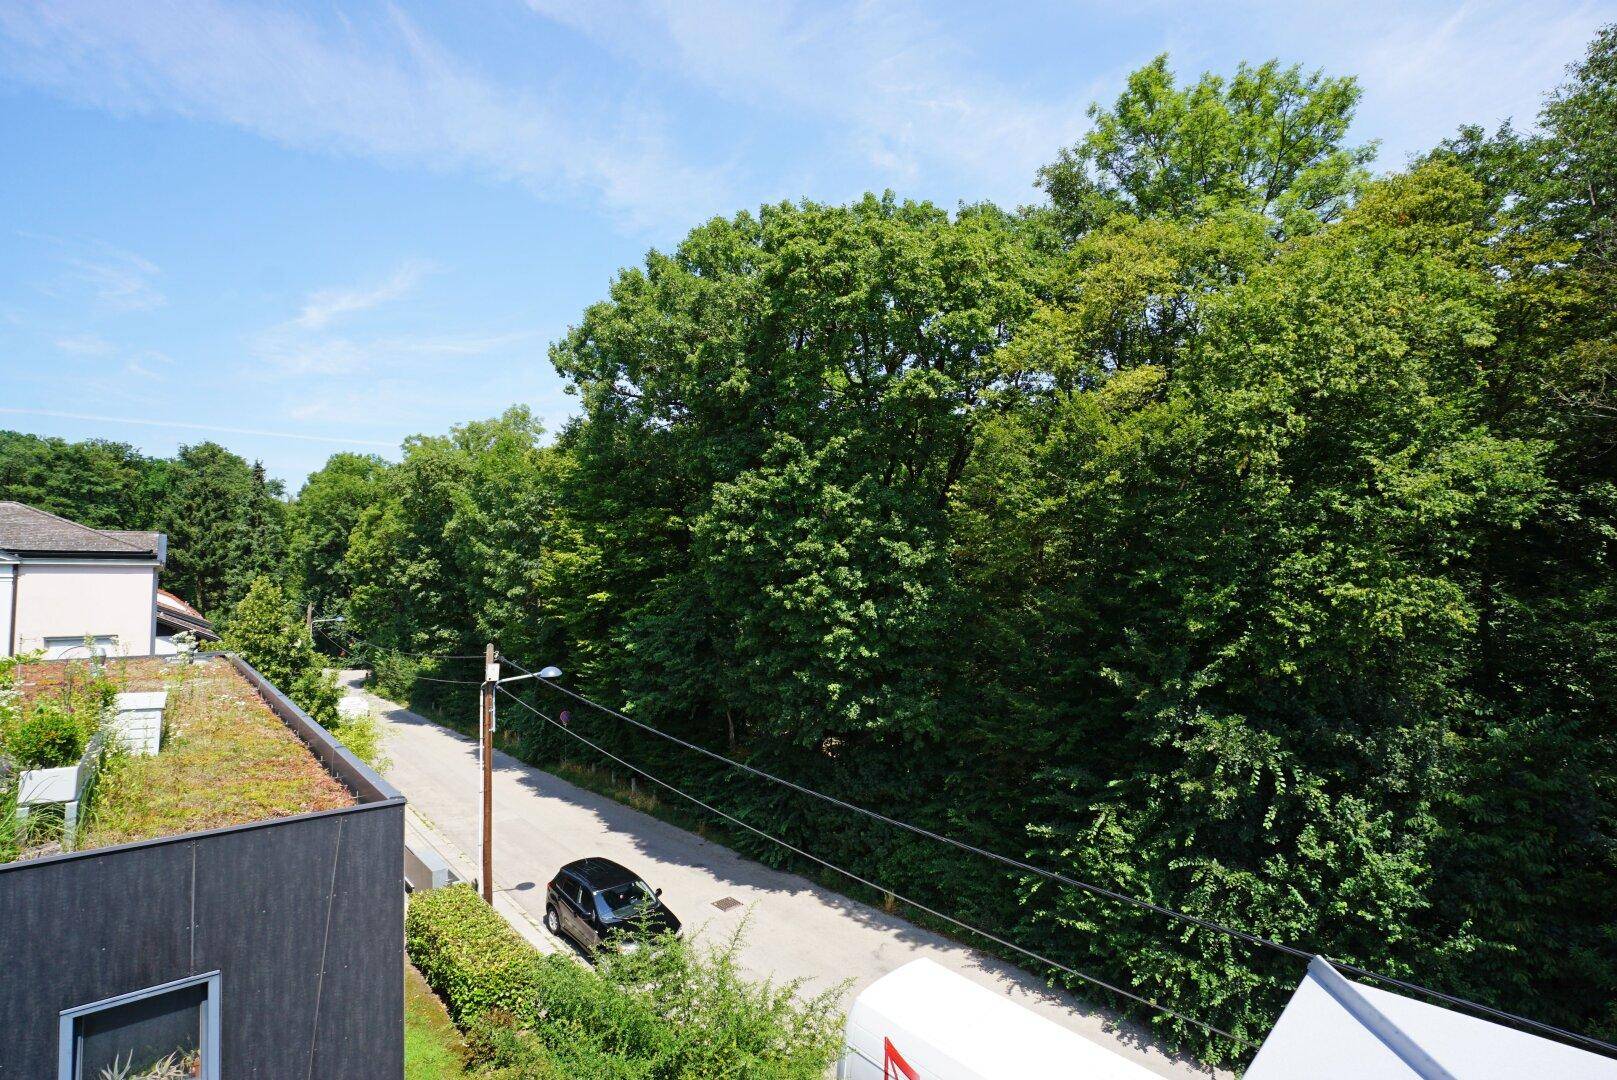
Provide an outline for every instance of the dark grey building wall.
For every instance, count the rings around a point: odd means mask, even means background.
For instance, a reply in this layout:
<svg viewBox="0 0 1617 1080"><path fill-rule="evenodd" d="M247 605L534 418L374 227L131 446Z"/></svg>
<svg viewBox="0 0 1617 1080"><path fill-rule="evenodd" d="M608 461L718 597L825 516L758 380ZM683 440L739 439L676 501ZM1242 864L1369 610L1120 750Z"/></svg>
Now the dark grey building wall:
<svg viewBox="0 0 1617 1080"><path fill-rule="evenodd" d="M271 1080L332 1077L398 1080L402 1075L403 804L393 801L239 829L0 867L0 1078L50 1080L56 1076L58 1015L69 1008L195 975L221 970L221 1067L226 1077Z"/></svg>
<svg viewBox="0 0 1617 1080"><path fill-rule="evenodd" d="M57 1074L59 1015L67 1009L216 970L221 972L221 1071L228 1080L400 1080L403 1072L403 798L276 693L270 704L362 801L355 807L0 866L0 1080L54 1080Z"/></svg>

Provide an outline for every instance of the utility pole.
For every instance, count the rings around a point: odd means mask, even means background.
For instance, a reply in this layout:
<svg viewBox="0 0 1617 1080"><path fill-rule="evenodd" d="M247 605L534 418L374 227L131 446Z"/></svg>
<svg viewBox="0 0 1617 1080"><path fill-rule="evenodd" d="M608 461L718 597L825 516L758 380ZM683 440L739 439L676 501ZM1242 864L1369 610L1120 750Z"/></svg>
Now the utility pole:
<svg viewBox="0 0 1617 1080"><path fill-rule="evenodd" d="M495 692L500 675L494 643L487 643L485 655L485 678L481 690L480 726L482 769L482 845L481 891L486 903L493 904L493 824L492 760L495 719Z"/></svg>
<svg viewBox="0 0 1617 1080"><path fill-rule="evenodd" d="M551 680L562 677L563 672L555 666L548 666L537 672L502 678L500 661L493 643L487 643L485 653L485 677L481 685L480 706L480 748L482 779L481 891L486 903L493 904L493 858L492 853L493 831L493 736L496 724L495 693L501 685L530 679Z"/></svg>

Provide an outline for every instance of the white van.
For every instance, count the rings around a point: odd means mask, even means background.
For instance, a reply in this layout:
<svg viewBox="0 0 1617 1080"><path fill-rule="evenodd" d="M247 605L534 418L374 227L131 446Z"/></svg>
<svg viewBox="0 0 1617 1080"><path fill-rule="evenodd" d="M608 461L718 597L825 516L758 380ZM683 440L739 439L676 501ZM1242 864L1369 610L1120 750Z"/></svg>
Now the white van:
<svg viewBox="0 0 1617 1080"><path fill-rule="evenodd" d="M917 959L878 980L856 997L847 1020L846 1046L837 1071L838 1080L1155 1080L1156 1074L941 966L927 959Z"/></svg>

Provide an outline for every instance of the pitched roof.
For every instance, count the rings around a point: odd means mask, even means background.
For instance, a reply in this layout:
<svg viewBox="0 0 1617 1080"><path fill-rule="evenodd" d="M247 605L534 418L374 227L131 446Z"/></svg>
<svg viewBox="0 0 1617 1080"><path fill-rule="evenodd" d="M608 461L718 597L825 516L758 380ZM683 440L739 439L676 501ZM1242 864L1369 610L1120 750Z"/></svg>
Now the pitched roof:
<svg viewBox="0 0 1617 1080"><path fill-rule="evenodd" d="M163 548L162 533L117 530L98 530L17 502L0 501L0 550L20 555L71 555L104 558L140 560L159 558Z"/></svg>
<svg viewBox="0 0 1617 1080"><path fill-rule="evenodd" d="M219 636L208 619L181 598L166 590L159 588L156 593L156 619L160 627L177 631L189 630L203 638L218 641Z"/></svg>
<svg viewBox="0 0 1617 1080"><path fill-rule="evenodd" d="M159 607L171 609L177 613L191 616L198 619L204 618L196 608L175 594L163 588L157 588L157 603Z"/></svg>

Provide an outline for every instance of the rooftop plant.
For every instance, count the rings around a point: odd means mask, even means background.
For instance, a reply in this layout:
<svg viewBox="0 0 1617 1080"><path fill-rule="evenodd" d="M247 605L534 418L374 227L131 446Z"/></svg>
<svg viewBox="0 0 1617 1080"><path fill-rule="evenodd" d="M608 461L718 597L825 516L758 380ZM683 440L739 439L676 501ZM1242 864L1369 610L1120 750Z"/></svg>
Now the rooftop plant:
<svg viewBox="0 0 1617 1080"><path fill-rule="evenodd" d="M43 699L34 702L25 709L5 734L6 749L19 767L26 769L52 768L76 763L85 750L89 741L72 711L59 700Z"/></svg>
<svg viewBox="0 0 1617 1080"><path fill-rule="evenodd" d="M65 678L49 692L39 694L31 702L24 702L16 675L32 657L8 658L0 665L0 748L17 768L51 768L76 763L106 719L115 699L118 683L108 674L81 663L67 664Z"/></svg>

